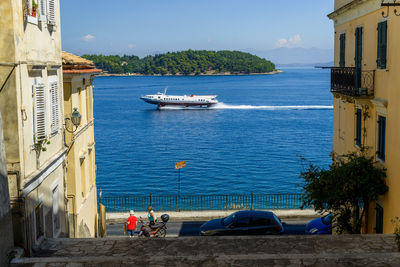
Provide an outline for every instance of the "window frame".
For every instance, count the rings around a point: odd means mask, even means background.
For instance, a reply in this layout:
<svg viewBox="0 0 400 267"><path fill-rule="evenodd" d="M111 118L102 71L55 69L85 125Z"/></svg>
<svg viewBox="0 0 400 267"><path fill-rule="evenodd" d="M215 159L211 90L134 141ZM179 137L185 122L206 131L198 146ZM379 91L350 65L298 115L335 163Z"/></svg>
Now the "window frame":
<svg viewBox="0 0 400 267"><path fill-rule="evenodd" d="M43 196L40 196L38 200L36 202L33 207L33 217L34 227L33 227L35 235L34 234L35 242L36 243L40 243L45 237L46 231L45 226L46 228L44 209ZM37 210L39 207L39 220L38 222L37 214ZM41 229L40 235L38 232L38 226L40 230Z"/></svg>

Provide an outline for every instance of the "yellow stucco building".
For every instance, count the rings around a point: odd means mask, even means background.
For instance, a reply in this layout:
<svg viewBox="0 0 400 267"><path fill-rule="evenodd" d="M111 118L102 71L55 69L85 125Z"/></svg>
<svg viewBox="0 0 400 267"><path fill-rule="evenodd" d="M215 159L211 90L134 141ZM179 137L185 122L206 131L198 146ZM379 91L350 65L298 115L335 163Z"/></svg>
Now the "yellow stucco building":
<svg viewBox="0 0 400 267"><path fill-rule="evenodd" d="M334 11L327 16L334 22L335 32L335 67L331 69L331 91L334 97L333 136L333 158L358 150L362 147L366 147L369 154L375 157L378 165L387 169L387 177L386 182L390 190L376 202L370 205L365 223L364 232L371 233L393 233L393 227L390 220L400 215L400 92L399 88L400 82L400 55L400 18L394 14L394 8L381 7L382 0L335 0Z"/></svg>
<svg viewBox="0 0 400 267"><path fill-rule="evenodd" d="M96 69L93 62L71 54L63 52L63 71L64 105L64 111L66 118L70 118L75 109L81 114L81 122L79 127L75 127L67 119L66 128L66 141L68 148L67 158L68 162L67 175L67 183L70 236L80 238L97 236L97 208L96 177L94 129L93 106L93 76L101 70Z"/></svg>
<svg viewBox="0 0 400 267"><path fill-rule="evenodd" d="M3 118L3 126L9 187L15 240L31 250L37 246L46 237L63 237L68 236L67 204L66 191L66 159L67 149L64 143L63 120L61 43L59 1L55 0L27 1L1 0L0 5L0 107Z"/></svg>

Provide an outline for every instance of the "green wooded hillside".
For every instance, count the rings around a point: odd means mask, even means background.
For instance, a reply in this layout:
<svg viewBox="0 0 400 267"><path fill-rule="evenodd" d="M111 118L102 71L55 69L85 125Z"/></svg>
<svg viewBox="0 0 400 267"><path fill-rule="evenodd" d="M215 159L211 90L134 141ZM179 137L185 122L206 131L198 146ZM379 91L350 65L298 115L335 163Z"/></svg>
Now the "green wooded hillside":
<svg viewBox="0 0 400 267"><path fill-rule="evenodd" d="M83 55L82 57L94 61L96 67L108 72L117 74L128 73L134 73L150 75L155 74L159 74L164 75L168 74L197 75L207 73L207 74L228 72L234 74L259 73L271 72L275 69L275 65L270 61L248 53L237 51L226 51L186 50L188 51L173 52L140 58L134 55L129 56L127 55L122 56L116 55L104 56L106 55Z"/></svg>

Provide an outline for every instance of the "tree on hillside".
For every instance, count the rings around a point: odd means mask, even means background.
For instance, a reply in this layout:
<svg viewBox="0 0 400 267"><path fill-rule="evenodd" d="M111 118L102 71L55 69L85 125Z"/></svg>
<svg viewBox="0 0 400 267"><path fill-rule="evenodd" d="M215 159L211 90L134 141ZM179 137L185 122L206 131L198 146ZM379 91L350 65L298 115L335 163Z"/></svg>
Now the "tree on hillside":
<svg viewBox="0 0 400 267"><path fill-rule="evenodd" d="M304 170L300 175L304 180L303 207L308 206L312 206L316 211L323 212L332 212L335 217L336 231L339 233L360 234L363 220L366 215L369 203L378 200L379 195L384 194L389 190L385 183L386 174L386 170L375 166L374 157L368 157L363 154L352 153L342 157L343 161L336 161L326 170L315 166L310 163L308 169Z"/></svg>
<svg viewBox="0 0 400 267"><path fill-rule="evenodd" d="M178 73L187 75L192 74L200 74L208 71L215 72L246 73L264 73L274 71L275 65L269 61L251 54L238 51L224 51L188 50L177 52L169 52L165 54L159 54L152 56L147 56L141 59L133 55L125 55L121 57L117 55L103 56L105 55L83 55L83 57L94 61L95 65L99 68L110 73L128 73L133 72L143 74L174 74Z"/></svg>

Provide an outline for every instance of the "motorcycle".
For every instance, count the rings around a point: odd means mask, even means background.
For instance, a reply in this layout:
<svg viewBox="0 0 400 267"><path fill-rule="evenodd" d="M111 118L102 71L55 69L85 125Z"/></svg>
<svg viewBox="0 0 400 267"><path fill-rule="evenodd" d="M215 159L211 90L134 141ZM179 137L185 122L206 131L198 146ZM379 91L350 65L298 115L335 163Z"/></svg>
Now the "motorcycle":
<svg viewBox="0 0 400 267"><path fill-rule="evenodd" d="M162 222L158 223L152 225L149 223L144 222L141 216L139 220L141 224L140 230L138 236L141 237L166 237L167 227L166 225L169 219L169 215L164 213L161 217Z"/></svg>

